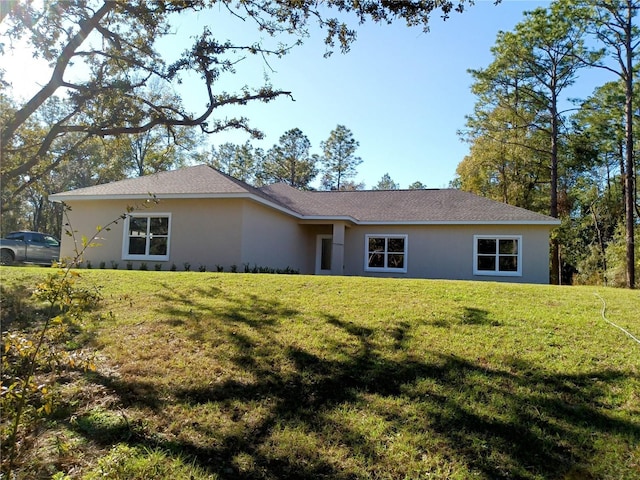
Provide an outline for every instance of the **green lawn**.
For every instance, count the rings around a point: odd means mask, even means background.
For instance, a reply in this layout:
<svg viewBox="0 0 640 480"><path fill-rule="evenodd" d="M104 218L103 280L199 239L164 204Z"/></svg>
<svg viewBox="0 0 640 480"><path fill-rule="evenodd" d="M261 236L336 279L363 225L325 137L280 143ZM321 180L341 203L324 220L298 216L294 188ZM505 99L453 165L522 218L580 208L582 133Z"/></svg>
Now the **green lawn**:
<svg viewBox="0 0 640 480"><path fill-rule="evenodd" d="M561 287L468 282L281 275L82 270L82 283L101 288L103 300L73 344L98 351L96 373L66 372L56 391L56 408L41 424L23 470L43 477L63 470L72 478L369 479L640 479L640 344L603 320L601 298L607 303L606 318L640 337L640 292L590 287ZM26 291L50 270L33 268L2 268L4 322L27 311Z"/></svg>

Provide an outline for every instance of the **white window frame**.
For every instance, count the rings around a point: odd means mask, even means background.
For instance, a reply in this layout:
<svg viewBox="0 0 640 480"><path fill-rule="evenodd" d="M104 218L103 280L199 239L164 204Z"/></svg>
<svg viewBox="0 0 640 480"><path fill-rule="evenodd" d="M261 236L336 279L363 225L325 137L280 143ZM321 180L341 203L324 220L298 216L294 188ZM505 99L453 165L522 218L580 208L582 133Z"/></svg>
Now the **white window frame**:
<svg viewBox="0 0 640 480"><path fill-rule="evenodd" d="M408 234L365 234L364 257L364 270L368 272L379 272L402 273L407 273L408 257ZM388 250L388 239L404 239L404 251L401 253L404 255L403 268L394 268L388 267L387 262L389 253ZM369 250L369 238L385 238L385 251L383 252L384 258L384 267L369 267L369 258L371 253Z"/></svg>
<svg viewBox="0 0 640 480"><path fill-rule="evenodd" d="M171 213L158 212L148 213L136 213L128 214L124 222L122 249L122 260L143 260L168 261L170 256L171 232ZM152 234L149 233L151 218L168 218L167 241L167 250L166 255L152 255L148 254L150 244L148 240L145 243L145 254L129 254L129 235L130 219L133 218L147 218L147 234L145 238L152 238Z"/></svg>
<svg viewBox="0 0 640 480"><path fill-rule="evenodd" d="M522 259L523 243L521 235L474 235L473 240L473 275L496 276L522 276ZM499 271L499 259L500 255L499 250L499 240L517 240L518 250L515 256L517 260L517 271ZM478 240L496 240L496 266L495 270L478 270L478 258L479 254L478 249Z"/></svg>

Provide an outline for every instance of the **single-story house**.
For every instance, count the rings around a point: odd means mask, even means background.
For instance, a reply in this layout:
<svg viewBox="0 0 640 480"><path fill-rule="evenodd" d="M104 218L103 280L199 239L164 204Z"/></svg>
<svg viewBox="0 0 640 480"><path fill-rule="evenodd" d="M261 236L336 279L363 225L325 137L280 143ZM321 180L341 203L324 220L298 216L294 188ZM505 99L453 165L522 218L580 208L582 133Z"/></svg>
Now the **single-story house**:
<svg viewBox="0 0 640 480"><path fill-rule="evenodd" d="M301 191L282 183L255 188L205 164L51 195L50 200L70 205L69 219L72 229L89 237L100 227L126 213L126 217L111 228L100 232L100 246L88 250L84 258L93 265L119 263L121 269L126 262L137 269L143 261L148 268L183 269L186 262L196 269L203 266L209 271L218 269L243 271L245 265L279 269L291 269L304 274L317 274L487 280L534 283L549 283L549 231L560 222L553 218L455 189L368 191ZM71 257L75 249L70 237L63 235L61 257ZM151 193L158 201L145 208L134 208L150 198Z"/></svg>

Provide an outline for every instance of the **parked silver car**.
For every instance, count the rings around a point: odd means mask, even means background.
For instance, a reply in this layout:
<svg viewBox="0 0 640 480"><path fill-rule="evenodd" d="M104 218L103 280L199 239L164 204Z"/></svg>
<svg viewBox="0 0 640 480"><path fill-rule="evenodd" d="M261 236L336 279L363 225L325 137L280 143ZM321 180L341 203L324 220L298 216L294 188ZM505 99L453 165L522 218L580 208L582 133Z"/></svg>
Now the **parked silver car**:
<svg viewBox="0 0 640 480"><path fill-rule="evenodd" d="M60 253L60 240L51 235L43 233L27 231L10 232L5 238L0 239L0 264L9 265L16 263L27 263L43 265L50 265L54 262L59 261Z"/></svg>

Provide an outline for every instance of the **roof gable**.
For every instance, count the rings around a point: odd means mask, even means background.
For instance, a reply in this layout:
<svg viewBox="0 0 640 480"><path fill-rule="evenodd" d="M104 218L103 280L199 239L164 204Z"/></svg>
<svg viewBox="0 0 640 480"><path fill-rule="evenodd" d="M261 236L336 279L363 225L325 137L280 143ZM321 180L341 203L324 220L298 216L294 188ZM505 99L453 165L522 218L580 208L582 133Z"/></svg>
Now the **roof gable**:
<svg viewBox="0 0 640 480"><path fill-rule="evenodd" d="M301 191L282 183L256 188L206 165L200 165L76 190L69 192L51 195L50 199L54 201L145 198L152 194L158 198L197 198L242 197L252 199L302 219L345 219L358 223L381 224L429 224L470 224L493 223L512 224L517 223L554 225L560 222L556 219L517 207L494 201L471 193L453 189L342 191Z"/></svg>
<svg viewBox="0 0 640 480"><path fill-rule="evenodd" d="M78 199L92 197L126 197L153 194L159 196L173 195L222 194L245 194L254 189L245 183L235 179L207 165L200 165L171 171L166 171L135 178L130 178L110 183L83 188L60 194L55 194L51 196L54 200L61 197L71 197Z"/></svg>

